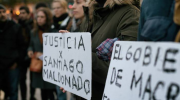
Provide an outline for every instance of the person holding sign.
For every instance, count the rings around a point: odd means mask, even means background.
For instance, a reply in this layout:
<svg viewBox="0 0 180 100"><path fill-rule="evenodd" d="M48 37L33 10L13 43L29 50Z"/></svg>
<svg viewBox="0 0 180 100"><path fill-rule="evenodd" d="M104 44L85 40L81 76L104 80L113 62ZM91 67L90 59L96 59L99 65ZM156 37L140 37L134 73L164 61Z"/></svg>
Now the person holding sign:
<svg viewBox="0 0 180 100"><path fill-rule="evenodd" d="M97 54L96 53L96 49L102 42L108 38L112 39L117 37L118 38L123 41L135 41L137 36L138 23L139 19L139 9L132 4L136 3L132 0L122 0L124 1L118 0L92 0L89 5L89 7L84 7L85 12L86 20L82 22L80 29L81 31L86 32L91 32L92 36L92 96L91 100L101 100L102 98L103 93L109 65L110 61L104 61L98 58ZM82 98L78 99L81 100L85 100ZM61 89L65 92L62 88Z"/></svg>
<svg viewBox="0 0 180 100"><path fill-rule="evenodd" d="M37 27L36 25L31 33L31 37L30 44L28 50L28 55L31 59L31 63L30 68L36 66L35 63L33 66L33 57L37 59L38 57L42 55L43 49L43 47L42 42L43 44L42 35L45 32L53 32L53 30L51 30L52 19L52 15L49 9L47 8L42 8L38 10L37 15L36 22L37 20ZM41 94L42 100L54 100L54 96L53 92L55 89L55 85L51 84L52 83L48 83L44 81L43 82L42 73L42 64L39 69L41 70L30 70L35 72L32 72L32 87L35 88L40 88L41 90ZM40 63L36 63L37 65Z"/></svg>
<svg viewBox="0 0 180 100"><path fill-rule="evenodd" d="M84 6L87 4L88 0L74 0L74 3L72 7L73 11L73 15L74 19L72 19L72 23L73 23L75 24L72 24L71 31L72 32L76 32L80 31L80 25L84 19L85 18L84 14L83 7ZM72 95L72 98L75 98L77 100L82 99L80 97L76 95ZM68 33L68 31L66 30L60 30L60 33Z"/></svg>

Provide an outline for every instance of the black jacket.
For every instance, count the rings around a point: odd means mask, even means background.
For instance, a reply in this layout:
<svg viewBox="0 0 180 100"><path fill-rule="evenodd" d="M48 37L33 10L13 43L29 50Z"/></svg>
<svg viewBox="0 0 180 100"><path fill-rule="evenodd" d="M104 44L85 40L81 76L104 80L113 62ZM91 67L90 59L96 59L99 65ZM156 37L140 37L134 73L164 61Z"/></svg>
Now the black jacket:
<svg viewBox="0 0 180 100"><path fill-rule="evenodd" d="M33 21L34 20L30 19L26 21L19 20L19 24L21 25L22 29L22 34L25 44L23 48L26 50L22 51L22 54L21 52L24 62L25 60L25 64L27 60L30 60L27 54L27 50L29 46L30 40L30 35L31 31L33 28Z"/></svg>
<svg viewBox="0 0 180 100"><path fill-rule="evenodd" d="M22 59L21 51L25 50L24 49L23 47L24 43L24 40L21 33L22 31L20 25L17 24L13 21L11 21L7 20L6 22L2 23L0 23L2 27L0 27L0 70L9 68L10 67L15 63L16 63L20 64L19 63ZM3 27L2 25L3 23Z"/></svg>

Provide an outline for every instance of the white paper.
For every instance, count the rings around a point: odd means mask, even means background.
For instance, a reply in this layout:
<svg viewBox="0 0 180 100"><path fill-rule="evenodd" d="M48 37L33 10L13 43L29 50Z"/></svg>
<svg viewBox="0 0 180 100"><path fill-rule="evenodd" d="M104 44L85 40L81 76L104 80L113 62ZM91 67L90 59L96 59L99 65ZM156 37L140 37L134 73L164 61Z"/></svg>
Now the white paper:
<svg viewBox="0 0 180 100"><path fill-rule="evenodd" d="M119 42L115 42L112 55L105 88L102 100L180 100L180 48L180 44L174 43L169 43L141 42L127 42L117 41Z"/></svg>
<svg viewBox="0 0 180 100"><path fill-rule="evenodd" d="M91 34L89 33L67 33L63 34L59 33L44 33L43 36L43 79L48 82L55 84L74 94L78 95L84 98L89 99L91 98L91 90L92 71L91 50Z"/></svg>

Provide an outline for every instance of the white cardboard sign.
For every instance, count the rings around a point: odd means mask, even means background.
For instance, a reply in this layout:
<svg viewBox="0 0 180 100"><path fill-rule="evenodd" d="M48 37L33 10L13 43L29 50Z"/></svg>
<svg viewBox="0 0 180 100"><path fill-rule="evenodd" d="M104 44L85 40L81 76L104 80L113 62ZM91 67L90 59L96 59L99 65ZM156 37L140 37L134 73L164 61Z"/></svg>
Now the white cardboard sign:
<svg viewBox="0 0 180 100"><path fill-rule="evenodd" d="M114 45L109 69L104 92L102 99L103 100L180 100L180 44L174 43L166 43L144 42L129 42L117 41Z"/></svg>
<svg viewBox="0 0 180 100"><path fill-rule="evenodd" d="M91 87L92 71L91 50L91 34L89 33L63 33L65 34L57 33L44 33L43 36L43 79L48 82L55 84L74 94L78 95L84 98L89 99L91 98Z"/></svg>

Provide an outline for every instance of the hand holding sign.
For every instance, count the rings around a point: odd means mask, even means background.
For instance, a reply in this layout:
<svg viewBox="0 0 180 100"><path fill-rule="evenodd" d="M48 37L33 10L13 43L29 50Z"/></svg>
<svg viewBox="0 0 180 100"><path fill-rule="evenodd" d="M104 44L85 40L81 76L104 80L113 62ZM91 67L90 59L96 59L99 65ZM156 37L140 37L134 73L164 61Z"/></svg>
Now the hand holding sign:
<svg viewBox="0 0 180 100"><path fill-rule="evenodd" d="M59 30L59 33L69 33L69 31L65 30Z"/></svg>

